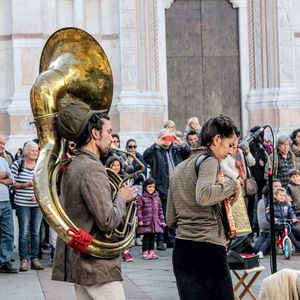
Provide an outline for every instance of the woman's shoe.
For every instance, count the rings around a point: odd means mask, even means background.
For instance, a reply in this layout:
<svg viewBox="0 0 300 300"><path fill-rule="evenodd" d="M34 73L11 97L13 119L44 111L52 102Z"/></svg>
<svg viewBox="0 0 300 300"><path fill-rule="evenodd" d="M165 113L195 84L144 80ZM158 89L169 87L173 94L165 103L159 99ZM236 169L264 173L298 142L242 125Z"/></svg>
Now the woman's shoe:
<svg viewBox="0 0 300 300"><path fill-rule="evenodd" d="M158 259L159 257L159 256L155 254L154 250L150 250L149 252L149 256L151 256L151 259Z"/></svg>
<svg viewBox="0 0 300 300"><path fill-rule="evenodd" d="M149 250L145 251L142 253L142 256L145 260L148 255L149 255L149 251L147 251Z"/></svg>
<svg viewBox="0 0 300 300"><path fill-rule="evenodd" d="M126 253L122 253L122 258L124 261L125 262L129 262L133 261L133 256L128 252Z"/></svg>
<svg viewBox="0 0 300 300"><path fill-rule="evenodd" d="M143 259L148 260L154 259L153 258L151 253L150 255L150 251L149 251L147 256Z"/></svg>

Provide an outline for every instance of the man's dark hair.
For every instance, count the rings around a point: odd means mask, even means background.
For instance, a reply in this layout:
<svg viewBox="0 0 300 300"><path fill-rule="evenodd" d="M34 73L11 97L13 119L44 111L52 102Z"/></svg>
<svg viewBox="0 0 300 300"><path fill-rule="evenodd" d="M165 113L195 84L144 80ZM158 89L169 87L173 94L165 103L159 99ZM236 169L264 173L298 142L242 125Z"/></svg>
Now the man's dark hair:
<svg viewBox="0 0 300 300"><path fill-rule="evenodd" d="M106 119L106 120L110 120L110 119L107 114L99 113L94 113L89 120L85 128L80 136L76 142L77 142L78 149L85 145L89 143L91 139L91 134L93 129L96 129L102 131L103 126L104 122L103 120Z"/></svg>
<svg viewBox="0 0 300 300"><path fill-rule="evenodd" d="M119 134L113 133L112 136L112 138L117 138L120 143L120 139Z"/></svg>
<svg viewBox="0 0 300 300"><path fill-rule="evenodd" d="M188 137L191 135L197 135L198 136L196 131L192 130L190 131L189 131L187 135L187 139L188 141Z"/></svg>
<svg viewBox="0 0 300 300"><path fill-rule="evenodd" d="M213 137L214 137L219 134L222 137L228 138L234 135L234 134L238 136L241 134L231 118L226 115L222 114L219 115L219 116L211 118L203 124L200 134L200 146L210 146L212 142Z"/></svg>

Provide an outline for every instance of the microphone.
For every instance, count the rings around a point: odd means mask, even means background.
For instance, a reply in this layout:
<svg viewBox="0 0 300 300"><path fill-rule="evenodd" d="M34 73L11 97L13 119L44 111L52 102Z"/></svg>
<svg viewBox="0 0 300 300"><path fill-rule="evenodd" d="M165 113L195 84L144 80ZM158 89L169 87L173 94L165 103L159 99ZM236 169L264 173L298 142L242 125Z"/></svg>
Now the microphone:
<svg viewBox="0 0 300 300"><path fill-rule="evenodd" d="M239 144L239 148L243 150L244 151L245 151L249 148L249 144L254 140L264 131L267 126L266 125L259 128L259 129L248 137Z"/></svg>

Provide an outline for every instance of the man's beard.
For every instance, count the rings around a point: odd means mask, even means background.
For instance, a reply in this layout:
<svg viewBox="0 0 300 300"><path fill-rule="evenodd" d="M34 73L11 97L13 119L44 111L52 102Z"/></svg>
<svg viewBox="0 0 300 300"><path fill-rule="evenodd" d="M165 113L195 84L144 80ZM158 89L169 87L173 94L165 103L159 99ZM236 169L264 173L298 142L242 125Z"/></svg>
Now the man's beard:
<svg viewBox="0 0 300 300"><path fill-rule="evenodd" d="M108 154L110 151L110 146L108 146L107 149L103 149L99 147L100 156L103 157L107 155L108 155Z"/></svg>

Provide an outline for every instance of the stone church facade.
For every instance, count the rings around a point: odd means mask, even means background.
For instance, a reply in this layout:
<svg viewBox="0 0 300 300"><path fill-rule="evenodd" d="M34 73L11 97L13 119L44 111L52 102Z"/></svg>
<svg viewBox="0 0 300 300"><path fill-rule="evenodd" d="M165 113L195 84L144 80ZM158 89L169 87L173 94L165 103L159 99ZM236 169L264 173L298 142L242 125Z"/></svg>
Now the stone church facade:
<svg viewBox="0 0 300 300"><path fill-rule="evenodd" d="M40 54L45 43L50 35L59 28L72 26L78 27L88 32L101 44L109 59L113 71L114 83L114 96L110 114L114 131L120 133L122 144L129 138L136 138L141 150L154 141L165 120L173 118L182 132L188 117L198 115L201 122L212 115L225 112L232 116L241 127L244 135L252 125L267 124L272 126L276 134L281 133L290 133L293 128L300 127L300 2L292 0L52 0L0 1L0 132L8 138L8 150L15 152L25 141L36 137L30 108L29 95L32 84L38 74ZM222 77L217 73L205 72L209 63L220 61L222 68ZM181 42L187 43L194 38L199 38L199 44L203 51L197 51L197 45L183 51ZM191 67L178 78L178 71L185 60ZM182 103L180 96L176 101L176 95L183 90L187 92L181 97L194 100L192 105L188 102ZM186 23L181 22L180 13L189 13L193 18L186 18ZM226 65L222 61L227 61L231 71L227 72ZM179 26L191 26L184 30ZM213 42L218 44L218 48L213 47ZM223 39L230 41L224 44ZM207 47L210 41L211 49Z"/></svg>

